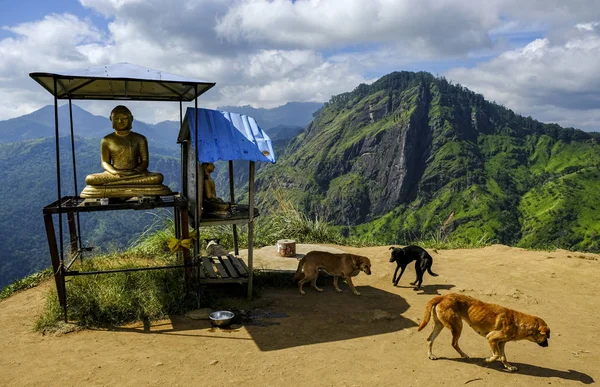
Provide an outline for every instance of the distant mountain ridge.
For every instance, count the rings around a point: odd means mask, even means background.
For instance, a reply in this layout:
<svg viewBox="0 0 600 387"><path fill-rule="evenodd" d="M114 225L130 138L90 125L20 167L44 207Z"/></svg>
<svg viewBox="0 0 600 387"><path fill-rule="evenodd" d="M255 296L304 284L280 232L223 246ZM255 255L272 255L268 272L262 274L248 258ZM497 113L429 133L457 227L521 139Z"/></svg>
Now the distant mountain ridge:
<svg viewBox="0 0 600 387"><path fill-rule="evenodd" d="M54 106L48 105L29 114L0 122L0 143L7 143L46 137L55 137ZM109 116L105 117L94 115L76 105L72 105L73 123L73 131L75 136L90 138L101 138L113 131ZM148 139L165 146L175 147L178 130L178 124L156 125L147 124L134 118L133 130L143 133ZM66 104L59 107L59 136L70 136L71 129L70 125L69 108Z"/></svg>
<svg viewBox="0 0 600 387"><path fill-rule="evenodd" d="M216 109L252 116L263 129L269 129L280 126L296 126L304 127L312 121L314 112L320 109L324 103L302 102L289 102L284 105L270 109L260 108L254 108L250 106L225 106L219 107Z"/></svg>
<svg viewBox="0 0 600 387"><path fill-rule="evenodd" d="M285 105L271 109L229 106L221 107L217 109L247 115L253 117L267 134L273 133L276 140L286 140L295 136L311 121L313 113L322 107L322 103L289 102ZM48 105L40 109L25 115L0 122L0 143L8 143L39 138L55 136L54 112L54 106ZM110 132L112 127L109 117L99 116L92 114L73 103L72 107L74 136L90 138L101 138ZM165 146L175 147L179 128L179 121L163 121L156 124L149 124L134 118L133 130L144 134L148 139ZM69 108L66 104L59 107L59 130L60 136L69 136L71 130L70 125Z"/></svg>

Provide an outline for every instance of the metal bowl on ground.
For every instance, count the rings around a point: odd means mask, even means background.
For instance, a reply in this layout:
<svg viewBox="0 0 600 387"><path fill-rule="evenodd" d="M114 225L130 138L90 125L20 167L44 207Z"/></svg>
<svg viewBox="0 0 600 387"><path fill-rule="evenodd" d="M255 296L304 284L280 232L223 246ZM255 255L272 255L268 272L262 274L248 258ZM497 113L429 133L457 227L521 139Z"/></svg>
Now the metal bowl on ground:
<svg viewBox="0 0 600 387"><path fill-rule="evenodd" d="M235 315L233 312L227 311L215 311L209 315L209 319L210 319L212 324L219 327L224 327L230 325Z"/></svg>

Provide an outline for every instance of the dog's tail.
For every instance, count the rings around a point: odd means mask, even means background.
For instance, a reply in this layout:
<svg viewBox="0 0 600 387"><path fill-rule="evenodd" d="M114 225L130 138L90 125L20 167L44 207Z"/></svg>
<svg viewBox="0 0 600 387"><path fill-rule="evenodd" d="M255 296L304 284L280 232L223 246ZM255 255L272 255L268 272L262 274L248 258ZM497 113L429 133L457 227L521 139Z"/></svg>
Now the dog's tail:
<svg viewBox="0 0 600 387"><path fill-rule="evenodd" d="M302 270L305 260L304 256L299 262L298 265L296 272L293 277L293 281L296 282L304 278L304 274L302 271Z"/></svg>
<svg viewBox="0 0 600 387"><path fill-rule="evenodd" d="M430 264L428 267L427 265L427 272L432 276L438 276L438 274L437 274L433 272L432 273L431 266Z"/></svg>
<svg viewBox="0 0 600 387"><path fill-rule="evenodd" d="M431 270L433 259L428 253L426 256L429 259L425 259L421 261L421 269L424 273L425 269L431 276L439 276Z"/></svg>
<svg viewBox="0 0 600 387"><path fill-rule="evenodd" d="M423 320L419 326L417 331L421 331L429 322L431 317L432 309L443 300L443 296L439 296L432 299L428 302L426 306Z"/></svg>

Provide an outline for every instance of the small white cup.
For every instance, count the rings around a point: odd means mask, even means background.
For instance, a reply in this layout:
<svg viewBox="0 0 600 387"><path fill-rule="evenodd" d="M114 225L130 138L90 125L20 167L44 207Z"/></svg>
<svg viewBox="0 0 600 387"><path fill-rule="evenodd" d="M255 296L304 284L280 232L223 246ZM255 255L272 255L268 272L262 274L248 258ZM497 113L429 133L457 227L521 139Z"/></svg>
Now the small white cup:
<svg viewBox="0 0 600 387"><path fill-rule="evenodd" d="M100 200L100 204L103 205L108 205L109 203L109 199L107 198L101 198Z"/></svg>

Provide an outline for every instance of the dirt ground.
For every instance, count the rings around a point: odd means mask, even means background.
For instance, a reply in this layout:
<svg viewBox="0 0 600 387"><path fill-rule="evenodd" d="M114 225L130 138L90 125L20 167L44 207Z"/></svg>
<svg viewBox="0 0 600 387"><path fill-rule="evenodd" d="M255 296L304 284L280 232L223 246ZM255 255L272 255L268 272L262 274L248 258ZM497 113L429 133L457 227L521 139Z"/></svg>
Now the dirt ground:
<svg viewBox="0 0 600 387"><path fill-rule="evenodd" d="M497 245L481 249L430 251L434 259L433 270L439 277L425 276L423 289L416 293L407 283L414 280L414 267L408 268L398 287L392 287L391 278L395 265L390 263L388 246L362 248L320 246L324 249L339 250L369 256L373 264L371 277L362 273L353 280L363 295L355 297L345 283L340 285L344 293L337 294L329 281L324 283L325 293L318 293L308 286L304 297L295 288L275 289L263 292L261 301L270 300L270 304L254 322L227 330L212 328L208 321L179 316L152 324L150 332L137 325L115 330L89 330L60 335L43 335L32 332L33 321L41 311L46 291L54 284L49 282L35 289L20 293L0 302L1 351L0 356L0 385L20 386L147 385L178 386L425 386L439 385L500 386L580 385L593 383L600 378L600 297L600 256L562 251L529 251ZM460 292L544 318L553 331L549 347L543 348L526 341L507 343L506 350L508 360L520 368L517 373L506 373L500 363L486 364L482 360L491 353L486 341L465 325L460 346L473 359L461 360L450 344L450 333L445 329L435 343L434 352L440 359L434 361L427 359L426 340L432 326L419 333L416 328L422 318L426 302L435 295ZM256 267L296 268L295 258L274 258L274 246L256 250ZM299 254L305 250L316 246L299 246Z"/></svg>

